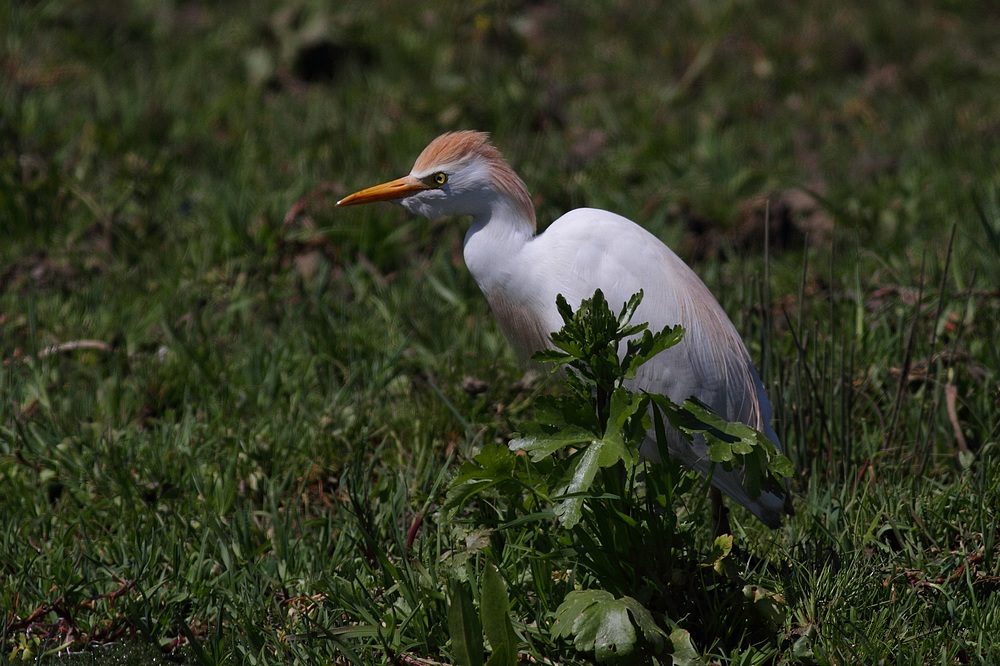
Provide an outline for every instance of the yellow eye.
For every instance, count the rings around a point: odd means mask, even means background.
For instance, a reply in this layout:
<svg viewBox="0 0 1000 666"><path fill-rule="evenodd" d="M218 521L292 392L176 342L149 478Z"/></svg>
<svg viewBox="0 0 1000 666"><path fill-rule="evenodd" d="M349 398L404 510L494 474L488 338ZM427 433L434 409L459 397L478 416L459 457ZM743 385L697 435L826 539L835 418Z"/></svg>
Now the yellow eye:
<svg viewBox="0 0 1000 666"><path fill-rule="evenodd" d="M443 186L447 182L448 178L447 174L443 172L435 172L431 177L433 182L438 186Z"/></svg>

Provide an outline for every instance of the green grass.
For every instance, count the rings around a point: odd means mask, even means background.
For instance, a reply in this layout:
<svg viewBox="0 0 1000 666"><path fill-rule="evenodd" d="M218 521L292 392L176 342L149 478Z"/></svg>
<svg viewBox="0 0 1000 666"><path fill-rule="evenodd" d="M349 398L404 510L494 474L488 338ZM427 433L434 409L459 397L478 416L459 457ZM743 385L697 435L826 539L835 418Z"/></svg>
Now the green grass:
<svg viewBox="0 0 1000 666"><path fill-rule="evenodd" d="M525 377L461 260L462 221L417 221L391 206L333 210L336 196L405 173L420 149L443 129L487 129L533 193L542 226L576 205L608 208L643 223L691 261L741 330L775 403L776 427L795 466L796 516L774 533L734 510L746 581L784 596L784 618L769 632L743 632L719 606L714 624L688 625L698 649L720 663L991 663L999 659L1000 353L1000 23L990 2L463 3L447 10L404 3L93 3L13 1L0 12L0 653L58 663L100 663L102 654L141 664L162 649L186 663L401 663L418 657L450 662L447 582L457 576L475 585L487 565L500 565L522 651L564 665L589 659L547 631L569 582L551 574L575 567L558 549L543 563L533 543L439 509L458 463L530 420L538 393L558 390L554 380ZM332 192L286 226L282 221L294 202L326 181ZM52 349L81 339L98 347Z"/></svg>

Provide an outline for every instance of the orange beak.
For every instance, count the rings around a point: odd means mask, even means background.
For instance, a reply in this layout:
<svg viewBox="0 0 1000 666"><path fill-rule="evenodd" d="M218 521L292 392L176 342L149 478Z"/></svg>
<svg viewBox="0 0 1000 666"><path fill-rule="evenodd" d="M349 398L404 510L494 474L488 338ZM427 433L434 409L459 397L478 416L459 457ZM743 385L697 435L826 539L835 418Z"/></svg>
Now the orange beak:
<svg viewBox="0 0 1000 666"><path fill-rule="evenodd" d="M354 193L337 202L336 206L347 206L387 200L398 200L418 192L429 189L428 185L413 176L408 175L401 178L388 182L370 187Z"/></svg>

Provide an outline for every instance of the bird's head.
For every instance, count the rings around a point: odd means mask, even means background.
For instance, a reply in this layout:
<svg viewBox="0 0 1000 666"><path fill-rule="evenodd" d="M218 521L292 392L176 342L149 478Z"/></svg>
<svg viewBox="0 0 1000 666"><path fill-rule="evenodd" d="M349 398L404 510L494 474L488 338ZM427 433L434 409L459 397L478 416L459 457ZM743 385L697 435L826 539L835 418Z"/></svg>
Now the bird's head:
<svg viewBox="0 0 1000 666"><path fill-rule="evenodd" d="M338 207L380 201L390 201L401 205L413 213L432 218L448 215L490 216L498 210L509 211L535 228L534 211L525 185L490 142L487 133L472 131L458 131L444 134L436 138L421 152L409 174L395 180L364 189L348 196L338 202Z"/></svg>

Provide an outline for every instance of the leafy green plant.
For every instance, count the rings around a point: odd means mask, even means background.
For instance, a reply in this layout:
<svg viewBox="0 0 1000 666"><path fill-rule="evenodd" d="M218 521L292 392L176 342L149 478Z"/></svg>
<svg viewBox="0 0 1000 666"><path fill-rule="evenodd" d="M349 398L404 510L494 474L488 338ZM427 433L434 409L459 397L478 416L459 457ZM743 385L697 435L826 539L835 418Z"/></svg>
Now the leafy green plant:
<svg viewBox="0 0 1000 666"><path fill-rule="evenodd" d="M690 637L686 632L669 634L656 623L656 614L671 622L685 613L664 592L676 587L698 561L692 508L685 506L704 480L671 459L665 445L667 422L687 437L704 437L712 461L727 468L739 465L746 469L748 490L756 495L763 487L779 484L792 473L790 463L765 436L744 425L726 421L692 398L679 405L665 396L632 391L627 385L644 362L683 340L683 329L677 326L657 332L630 322L643 296L640 291L615 316L600 290L574 312L563 298L557 300L564 327L552 336L554 348L537 353L534 358L564 371L565 394L539 398L535 418L523 424L507 448L490 445L461 469L449 492L449 505L455 509L475 497L487 497L498 512L498 523L509 532L528 522L547 522L561 531L561 545L570 549L578 567L577 584L585 589L569 590L556 610L552 631L554 636L570 638L578 649L594 653L599 662L622 658L635 659L668 651L678 656L689 651ZM730 554L733 540L719 537L709 558L712 570L721 575L730 571L721 563ZM640 459L640 447L653 427L663 463L652 465Z"/></svg>

